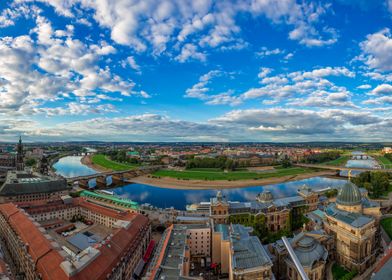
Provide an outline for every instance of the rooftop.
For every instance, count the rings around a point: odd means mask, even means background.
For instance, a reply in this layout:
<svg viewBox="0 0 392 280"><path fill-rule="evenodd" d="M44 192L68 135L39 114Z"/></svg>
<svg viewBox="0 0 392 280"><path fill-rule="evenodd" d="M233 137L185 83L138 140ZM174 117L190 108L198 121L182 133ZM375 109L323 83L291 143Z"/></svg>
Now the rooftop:
<svg viewBox="0 0 392 280"><path fill-rule="evenodd" d="M121 258L124 248L127 248L136 242L136 238L141 229L148 225L148 219L142 215L129 213L126 215L120 215L115 211L98 206L93 206L88 202L78 199L79 206L115 217L120 217L132 222L126 227L115 228L111 231L110 238L105 238L103 243L96 244L88 247L83 250L84 245L77 240L73 243L76 247L80 245L80 251L76 260L51 236L23 210L19 208L14 204L10 203L0 205L0 214L7 218L8 222L20 238L23 243L27 245L28 251L34 261L37 265L38 272L42 275L42 279L68 279L81 280L106 278L112 271ZM72 257L67 261L66 256Z"/></svg>
<svg viewBox="0 0 392 280"><path fill-rule="evenodd" d="M360 213L354 213L345 211L338 209L337 208L335 203L331 203L326 209L326 214L333 217L338 220L343 222L351 226L356 228L360 228L368 224L374 220L374 218Z"/></svg>
<svg viewBox="0 0 392 280"><path fill-rule="evenodd" d="M358 187L354 184L350 182L348 182L339 190L336 201L338 204L351 206L349 205L356 205L360 204L362 199L362 195Z"/></svg>
<svg viewBox="0 0 392 280"><path fill-rule="evenodd" d="M233 270L249 269L264 266L272 266L272 262L260 241L256 236L252 236L248 233L253 229L237 224L231 225L230 236L231 241L233 250L232 261Z"/></svg>
<svg viewBox="0 0 392 280"><path fill-rule="evenodd" d="M39 193L54 192L63 191L69 188L68 187L65 179L57 177L53 177L45 176L37 174L33 174L25 171L8 171L5 182L0 188L0 195L5 196L21 195L26 194Z"/></svg>

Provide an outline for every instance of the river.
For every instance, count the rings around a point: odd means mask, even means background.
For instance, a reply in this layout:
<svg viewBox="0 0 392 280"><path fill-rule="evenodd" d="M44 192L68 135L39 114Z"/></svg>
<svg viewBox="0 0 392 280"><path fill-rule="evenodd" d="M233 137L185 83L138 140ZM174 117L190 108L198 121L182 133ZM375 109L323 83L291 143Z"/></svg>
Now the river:
<svg viewBox="0 0 392 280"><path fill-rule="evenodd" d="M186 205L203 201L208 201L211 197L216 195L216 190L180 190L169 188L163 188L140 184L129 184L121 187L110 189L116 194L122 197L128 198L141 204L147 203L161 208L173 207L180 210L184 210ZM287 197L296 195L299 187L305 184L316 190L328 187L337 188L341 187L347 180L343 180L320 177L315 177L307 179L265 186L258 186L230 189L226 189L222 191L223 195L229 200L234 201L255 201L256 195L264 190L270 190L275 198ZM73 177L97 173L96 171L86 166L81 163L81 156L68 156L60 159L54 166L57 173L65 177ZM89 182L90 188L95 185L94 179ZM111 179L110 177L106 180L110 185Z"/></svg>
<svg viewBox="0 0 392 280"><path fill-rule="evenodd" d="M98 172L95 170L81 163L82 156L65 156L67 157L60 158L53 166L55 169L57 174L67 178L94 174Z"/></svg>

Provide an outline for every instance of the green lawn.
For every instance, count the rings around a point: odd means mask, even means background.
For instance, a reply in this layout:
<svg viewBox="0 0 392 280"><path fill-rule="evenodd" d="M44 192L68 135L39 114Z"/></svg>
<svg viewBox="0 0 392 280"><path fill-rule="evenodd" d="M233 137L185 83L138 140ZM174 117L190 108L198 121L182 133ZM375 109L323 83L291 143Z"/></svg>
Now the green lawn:
<svg viewBox="0 0 392 280"><path fill-rule="evenodd" d="M392 165L392 161L391 161L387 158L383 156L379 156L377 157L376 157L379 162L383 165L383 164L386 165Z"/></svg>
<svg viewBox="0 0 392 280"><path fill-rule="evenodd" d="M104 155L102 154L94 154L92 157L92 161L93 163L108 169L110 169L114 171L120 171L132 169L138 166L138 165L135 164L123 163L116 162L109 159Z"/></svg>
<svg viewBox="0 0 392 280"><path fill-rule="evenodd" d="M328 162L322 163L322 164L334 166L342 166L346 164L350 157L351 156L342 156L334 160Z"/></svg>
<svg viewBox="0 0 392 280"><path fill-rule="evenodd" d="M349 272L342 267L337 264L333 264L332 269L333 279L337 279L336 280L340 279Z"/></svg>
<svg viewBox="0 0 392 280"><path fill-rule="evenodd" d="M273 172L264 173L260 173L245 171L240 171L224 172L220 170L212 169L176 171L174 170L160 170L154 173L153 176L166 177L171 177L180 179L201 180L234 180L255 179L259 179L275 177L279 177L289 175L294 175L312 172L314 171L313 169L294 167L292 168L278 169Z"/></svg>
<svg viewBox="0 0 392 280"><path fill-rule="evenodd" d="M384 229L390 238L392 239L392 218L386 218L380 221L381 225Z"/></svg>

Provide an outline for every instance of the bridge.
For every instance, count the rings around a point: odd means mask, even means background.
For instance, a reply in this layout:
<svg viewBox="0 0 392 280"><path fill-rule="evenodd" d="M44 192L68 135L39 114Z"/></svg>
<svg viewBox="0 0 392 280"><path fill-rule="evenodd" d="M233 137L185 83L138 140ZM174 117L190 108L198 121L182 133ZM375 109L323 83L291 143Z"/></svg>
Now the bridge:
<svg viewBox="0 0 392 280"><path fill-rule="evenodd" d="M317 164L308 164L296 163L298 164L294 164L294 166L309 168L327 169L331 170L342 171L375 171L392 172L392 169L390 168L384 168L386 169L380 168L360 168L352 167L336 166Z"/></svg>
<svg viewBox="0 0 392 280"><path fill-rule="evenodd" d="M144 166L128 170L120 171L114 171L104 172L82 176L66 178L69 185L72 185L76 183L83 189L89 189L89 181L94 180L96 181L96 187L100 189L108 188L106 187L110 186L112 187L117 185L121 185L127 182L127 180L150 173L154 172L164 167L160 165L153 166ZM108 184L108 178L111 178L112 182Z"/></svg>

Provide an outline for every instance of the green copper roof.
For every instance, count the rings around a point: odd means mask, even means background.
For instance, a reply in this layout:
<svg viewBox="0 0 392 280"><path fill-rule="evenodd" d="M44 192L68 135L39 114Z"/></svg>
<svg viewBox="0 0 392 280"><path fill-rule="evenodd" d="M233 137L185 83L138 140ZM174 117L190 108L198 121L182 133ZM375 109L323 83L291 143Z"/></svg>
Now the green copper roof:
<svg viewBox="0 0 392 280"><path fill-rule="evenodd" d="M85 190L83 191L82 191L80 195L83 197L89 197L94 198L98 200L107 200L114 204L134 209L138 209L139 208L138 203L131 200L115 196L98 193Z"/></svg>
<svg viewBox="0 0 392 280"><path fill-rule="evenodd" d="M352 205L357 205L361 203L361 199L362 199L361 193L358 187L354 184L350 182L348 182L341 188L339 192L337 197L337 201L336 201L338 204L351 206Z"/></svg>

